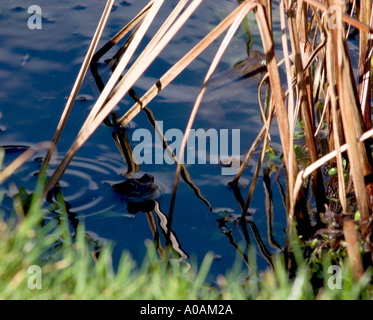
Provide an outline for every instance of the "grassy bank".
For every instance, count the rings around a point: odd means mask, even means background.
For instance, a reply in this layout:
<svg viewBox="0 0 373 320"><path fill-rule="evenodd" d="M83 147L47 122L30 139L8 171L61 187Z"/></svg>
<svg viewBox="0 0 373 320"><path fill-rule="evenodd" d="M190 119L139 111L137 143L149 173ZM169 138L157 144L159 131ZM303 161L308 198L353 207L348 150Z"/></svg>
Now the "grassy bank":
<svg viewBox="0 0 373 320"><path fill-rule="evenodd" d="M303 259L304 253L297 242L293 242L294 253L298 266L296 274L292 277L286 270L282 254L274 258L274 268L257 274L254 262L250 267L249 277L238 265L224 275L220 275L211 283L206 281L213 256L208 254L201 265L169 259L167 255L161 260L157 254L153 244L149 239L147 255L142 264L137 266L128 252L123 252L118 268L115 272L112 263L112 247L109 243L100 245L91 240L80 224L76 234L70 233L65 210L61 209L55 219L44 220L38 196L34 195L25 218L17 205L16 196L14 214L7 221L0 219L0 299L187 299L373 299L373 289L370 284L371 270L369 269L359 281L355 281L347 259L339 260L341 278L339 283L337 274L329 269L331 262L326 254L322 264L307 262Z"/></svg>

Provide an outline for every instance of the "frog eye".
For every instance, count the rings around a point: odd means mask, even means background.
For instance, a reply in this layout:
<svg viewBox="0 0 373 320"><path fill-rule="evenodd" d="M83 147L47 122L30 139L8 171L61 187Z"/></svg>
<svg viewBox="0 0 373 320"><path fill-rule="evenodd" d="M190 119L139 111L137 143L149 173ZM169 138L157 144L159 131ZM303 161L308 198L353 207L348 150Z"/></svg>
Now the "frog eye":
<svg viewBox="0 0 373 320"><path fill-rule="evenodd" d="M133 182L129 182L127 185L127 192L129 193L134 192L137 188L137 184L136 184Z"/></svg>
<svg viewBox="0 0 373 320"><path fill-rule="evenodd" d="M151 175L145 174L141 177L141 181L144 183L146 183L153 182L154 180L154 179Z"/></svg>
<svg viewBox="0 0 373 320"><path fill-rule="evenodd" d="M114 185L112 187L115 193L116 192L122 194L130 193L134 192L137 188L137 183L128 180Z"/></svg>

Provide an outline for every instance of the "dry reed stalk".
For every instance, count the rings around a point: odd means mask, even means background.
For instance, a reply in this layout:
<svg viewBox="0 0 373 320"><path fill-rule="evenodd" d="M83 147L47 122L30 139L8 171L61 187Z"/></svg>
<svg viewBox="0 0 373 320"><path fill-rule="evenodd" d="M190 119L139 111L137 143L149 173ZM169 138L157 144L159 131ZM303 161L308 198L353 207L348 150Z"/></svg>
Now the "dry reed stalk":
<svg viewBox="0 0 373 320"><path fill-rule="evenodd" d="M373 33L369 33L362 31L359 34L359 54L358 77L358 93L362 117L365 129L369 129L372 125L371 120L371 57L373 45ZM364 1L359 1L358 14L359 19L373 27L373 13L371 0ZM373 205L373 183L369 181L366 186L371 209ZM368 159L371 164L373 160L370 151L370 143L367 143L366 146ZM370 167L365 169L367 173L372 173L372 168Z"/></svg>
<svg viewBox="0 0 373 320"><path fill-rule="evenodd" d="M241 176L244 170L248 164L251 158L259 144L266 131L267 127L267 121L262 127L260 131L252 144L243 161L233 180L232 181L233 184L237 184L239 179Z"/></svg>
<svg viewBox="0 0 373 320"><path fill-rule="evenodd" d="M323 121L325 117L327 108L330 102L330 92L328 87L326 94L324 105L321 117L317 128L316 128L314 136L316 137L321 129L323 122Z"/></svg>
<svg viewBox="0 0 373 320"><path fill-rule="evenodd" d="M364 118L365 129L370 129L372 125L371 120L372 122L371 115L371 110L369 101L371 100L371 67L370 65L372 57L373 43L373 33L370 33L368 39L367 51L366 52L365 71L364 75L359 87L360 99L360 103L362 107L362 111ZM371 10L370 26L373 27L373 10Z"/></svg>
<svg viewBox="0 0 373 320"><path fill-rule="evenodd" d="M133 64L126 74L110 94L109 97L108 105L112 104L110 100L114 100L114 103L118 103L124 95L122 92L129 91L122 89L128 87L127 81L132 73L136 76L135 70L144 72L146 69L150 64L158 55L181 27L188 19L193 12L198 7L202 0L194 0L192 3L178 19L175 23L175 21L179 14L189 0L181 0L168 17L161 27L153 37L147 46Z"/></svg>
<svg viewBox="0 0 373 320"><path fill-rule="evenodd" d="M272 11L272 0L266 0L266 9L269 25L270 29L273 30L273 23L272 16L273 18Z"/></svg>
<svg viewBox="0 0 373 320"><path fill-rule="evenodd" d="M160 90L164 89L171 82L200 54L213 42L231 25L239 12L242 4L230 14L206 36L194 47L177 62L160 78L158 82L151 87L141 98L138 102L133 105L118 121L118 124L124 126L128 123L147 105L156 97Z"/></svg>
<svg viewBox="0 0 373 320"><path fill-rule="evenodd" d="M146 15L149 10L153 4L155 0L151 0L130 22L126 25L113 37L102 47L97 51L93 58L94 61L97 61L107 52L132 30Z"/></svg>
<svg viewBox="0 0 373 320"><path fill-rule="evenodd" d="M290 66L290 59L286 29L285 10L284 0L281 0L279 4L280 14L280 22L282 33L281 39L282 41L282 46L284 54L284 58L286 71L286 76L288 88L288 112L289 131L290 138L294 136L295 125L294 124L295 119L294 114L294 98L293 81L292 74ZM294 185L295 181L296 173L293 172L293 166L289 166L288 171L288 186L289 190L294 190ZM289 192L289 212L288 216L293 216L295 208L296 200L293 196L293 192ZM291 154L290 157L292 159L295 157L294 152L294 140L289 138L289 150ZM291 225L289 229L292 229Z"/></svg>
<svg viewBox="0 0 373 320"><path fill-rule="evenodd" d="M336 73L336 83L337 87L342 120L345 138L349 146L348 151L348 157L350 161L352 174L354 183L355 194L361 214L362 222L362 232L364 237L368 234L369 208L369 200L365 184L365 176L370 174L370 165L368 161L364 144L357 142L363 131L363 126L361 116L358 105L355 89L354 79L348 57L343 30L335 28L331 30L333 50L337 57L326 57L333 60ZM334 3L342 9L344 4L339 0ZM336 19L340 18L337 15Z"/></svg>
<svg viewBox="0 0 373 320"><path fill-rule="evenodd" d="M193 12L198 7L202 0L194 0L189 6L166 32L162 31L169 27L170 18L168 18L156 35L157 37L151 41L121 80L115 88L110 93L108 98L105 103L101 108L98 106L96 115L91 114L94 118L88 119L82 128L77 138L76 148L79 148L96 129L129 90L132 86L164 48L176 33L188 19ZM126 61L133 53L131 49L132 42L120 63L125 59ZM150 22L156 15L151 15L145 29L139 32L141 39ZM160 9L156 5L159 3L155 3L149 11L149 16L153 8ZM135 41L137 34L135 35L134 40L137 48L137 41ZM143 23L144 23L148 17L146 17ZM116 73L117 69L113 72Z"/></svg>
<svg viewBox="0 0 373 320"><path fill-rule="evenodd" d="M262 41L264 52L266 55L266 63L273 96L275 104L275 108L279 125L281 143L283 147L285 163L286 167L289 167L290 163L293 167L296 174L296 165L289 157L290 151L288 139L289 137L289 123L288 123L286 107L277 64L276 58L274 52L274 46L272 36L267 22L267 18L265 14L265 11L262 5L257 6L256 14L257 22Z"/></svg>
<svg viewBox="0 0 373 320"><path fill-rule="evenodd" d="M2 170L3 163L5 154L5 150L4 148L0 148L0 170Z"/></svg>
<svg viewBox="0 0 373 320"><path fill-rule="evenodd" d="M237 12L236 17L228 31L219 47L217 52L212 61L204 80L203 85L194 105L190 116L187 125L181 145L179 157L179 162L176 170L172 196L169 213L169 230L171 229L177 189L178 185L181 166L180 164L184 158L184 153L186 145L192 126L205 92L208 84L220 60L231 41L233 37L245 16L254 8L255 8L256 4L253 0L248 0L243 2L240 6L240 10Z"/></svg>
<svg viewBox="0 0 373 320"><path fill-rule="evenodd" d="M264 84L268 78L268 71L262 78L259 83L258 86L258 90L257 94L259 107L261 113L262 121L266 126L267 122L266 120L267 118L265 109L263 105L261 95L263 83ZM266 92L266 97L265 95L266 103L269 96L270 98L270 88L267 83ZM281 63L281 60L278 64L278 67ZM269 140L271 140L270 134L269 136Z"/></svg>
<svg viewBox="0 0 373 320"><path fill-rule="evenodd" d="M342 10L342 15L341 17L343 22L350 24L356 28L370 33L373 33L373 27L369 26L366 24L348 15L346 15ZM322 10L325 12L327 12L329 6L327 4L320 2L316 0L304 0L305 2Z"/></svg>
<svg viewBox="0 0 373 320"><path fill-rule="evenodd" d="M290 166L294 176L296 176L298 172L297 162L293 150L290 150L290 144L289 139L294 138L290 136L289 124L285 99L281 84L276 58L274 51L274 44L271 32L268 26L265 11L262 5L258 5L255 13L264 51L267 61L267 68L272 91L272 96L274 100L277 119L279 126L280 137L283 150L285 165L288 173ZM294 213L297 220L299 233L306 238L310 235L311 229L309 217L306 207L303 202L305 199L300 189L299 197L297 198ZM293 216L288 213L290 213L289 208L287 208L287 220L289 224L288 232L292 232L291 223Z"/></svg>
<svg viewBox="0 0 373 320"><path fill-rule="evenodd" d="M319 100L319 96L322 96L324 93L325 66L324 62L325 50L324 50L318 55L319 57L318 62L313 79L313 90L314 90L313 94L312 94L316 102ZM317 21L317 28L315 31L315 35L313 39L313 43L312 48L314 48L316 44L317 39L318 39L317 35L318 35L317 31L319 31L320 37L320 42L325 44L325 33L323 30L323 24L317 12L314 7L312 7L313 11L313 16L315 16Z"/></svg>
<svg viewBox="0 0 373 320"><path fill-rule="evenodd" d="M50 142L41 142L30 148L17 157L17 158L4 169L0 172L0 185L17 170L24 163L33 155L39 150L44 149L48 149L52 146Z"/></svg>
<svg viewBox="0 0 373 320"><path fill-rule="evenodd" d="M265 128L264 139L261 154L259 158L253 178L251 182L249 190L245 204L242 210L241 220L245 221L244 220L248 210L256 185L257 181L261 167L262 162L264 159L266 149L268 141L269 134L269 130L271 125L272 119L272 115L274 106L273 100L271 100L268 118L266 122Z"/></svg>
<svg viewBox="0 0 373 320"><path fill-rule="evenodd" d="M113 5L115 0L108 0L97 28L93 37L87 53L85 57L67 102L65 108L61 117L52 141L51 145L43 161L40 171L41 173L45 171L54 152L58 141L61 135L71 111L77 95L81 86L90 64L107 21L111 11Z"/></svg>
<svg viewBox="0 0 373 320"><path fill-rule="evenodd" d="M364 271L362 263L362 260L359 248L359 242L356 229L355 228L355 222L351 220L347 220L343 222L344 239L345 238L348 257L353 271L354 279L359 280L363 275Z"/></svg>
<svg viewBox="0 0 373 320"><path fill-rule="evenodd" d="M361 111L363 116L365 126L366 130L371 128L371 95L370 84L371 80L370 75L371 65L370 54L370 50L372 47L372 39L368 32L364 31L359 31L359 52L358 75L358 81L359 85L358 90L360 98ZM373 27L373 21L372 0L360 0L357 9L357 15L360 21Z"/></svg>
<svg viewBox="0 0 373 320"><path fill-rule="evenodd" d="M293 9L291 8L287 8L288 12L288 19L289 31L293 54L294 54L294 63L296 74L297 84L299 95L298 99L300 106L301 117L304 128L306 145L307 145L311 163L312 163L318 160L318 155L316 142L314 138L314 122L312 100L314 100L310 96L312 89L306 84L310 82L310 76L304 73L304 66L302 60L308 60L308 54L301 50L301 46L296 27L296 21ZM325 208L326 198L323 180L321 170L317 169L312 177L313 183L313 189L315 196L316 204L318 213L324 212ZM303 32L301 33L304 48L308 40L308 35ZM306 30L305 21L300 29Z"/></svg>
<svg viewBox="0 0 373 320"><path fill-rule="evenodd" d="M141 54L138 59L142 59L144 55L148 52L152 50L158 41L160 40L181 11L185 6L188 0L180 0L177 5L157 32L153 37L145 50ZM97 60L109 50L111 49L111 45L113 42L113 45L119 41L130 31L131 31L135 24L142 20L145 15L155 1L151 1L136 17L132 19L130 23L126 26L103 47L95 56ZM141 24L133 31L133 32L118 51L113 58L116 62L114 68L115 69L118 65L118 61L126 51L129 45L132 41L134 36L137 32ZM119 76L118 80L122 80L123 76ZM102 92L105 87L102 82ZM110 88L114 88L113 86Z"/></svg>
<svg viewBox="0 0 373 320"><path fill-rule="evenodd" d="M347 205L346 192L344 174L344 168L342 160L342 154L340 148L341 143L340 142L339 134L334 134L334 146L337 153L336 160L338 172L337 171L338 177L338 193L342 208L342 212L345 213L347 212ZM339 119L340 120L337 113L337 108L336 103L332 103L332 114L333 130L334 130L338 133L340 128L339 129L340 125Z"/></svg>
<svg viewBox="0 0 373 320"><path fill-rule="evenodd" d="M77 137L82 136L84 132L90 131L89 128L94 128L93 123L95 119L99 117L105 103L111 99L109 97L114 89L118 81L121 77L130 59L131 59L137 48L154 19L160 8L163 3L163 0L156 0L153 4L146 16L141 23L141 25L134 36L125 53L115 69L113 73L104 88L86 120L83 125ZM154 41L150 44L152 49L153 47ZM124 76L121 80L121 83L123 83ZM143 55L147 51L143 50ZM108 114L111 112L105 112Z"/></svg>
<svg viewBox="0 0 373 320"><path fill-rule="evenodd" d="M313 83L310 71L309 69L305 67L305 62L308 58L312 50L311 46L310 37L308 30L309 29L308 22L308 4L302 1L297 3L297 7L299 14L296 15L296 19L288 19L288 21L293 21L294 25L293 28L297 25L297 29L292 29L298 31L295 35L294 43L297 47L298 42L300 56L303 63L303 74L305 95L309 102L305 105L309 108L308 114L310 125L314 130L315 126L314 114L313 105ZM290 38L292 38L291 34L291 30L289 27L290 34ZM298 67L295 65L296 71ZM324 188L322 186L321 190Z"/></svg>
<svg viewBox="0 0 373 320"><path fill-rule="evenodd" d="M336 151L336 160L338 172L338 193L342 208L344 214L347 212L347 205L345 185L344 176L344 169L342 160L341 143L341 139L340 132L343 132L340 124L341 120L338 112L339 110L339 101L335 86L336 72L335 66L333 62L334 56L333 46L332 39L332 35L329 29L325 26L327 33L326 65L327 77L329 85L328 89L328 93L330 92L331 97L330 101L331 105L332 123L332 128L329 130L333 132L333 138L334 148Z"/></svg>
<svg viewBox="0 0 373 320"><path fill-rule="evenodd" d="M356 0L353 0L352 7L351 6L350 16L352 17L353 14L356 6ZM350 31L351 27L350 23L348 26L348 28L346 34L346 38L350 37L349 36Z"/></svg>

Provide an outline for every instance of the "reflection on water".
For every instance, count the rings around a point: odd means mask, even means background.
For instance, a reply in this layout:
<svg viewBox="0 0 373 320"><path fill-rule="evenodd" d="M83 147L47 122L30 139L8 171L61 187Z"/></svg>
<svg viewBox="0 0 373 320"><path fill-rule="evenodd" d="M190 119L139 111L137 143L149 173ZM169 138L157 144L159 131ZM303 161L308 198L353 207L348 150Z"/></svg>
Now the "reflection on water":
<svg viewBox="0 0 373 320"><path fill-rule="evenodd" d="M167 216L161 211L160 206L158 201L149 200L142 202L132 202L128 203L127 209L131 214L135 214L141 211L145 213L151 230L153 235L153 239L155 243L157 249L161 257L165 256L164 255L164 250L161 243L160 235L157 229L154 218L153 213L156 215L161 232L165 240L165 245L170 245L174 252L178 255L178 259L183 260L188 258L188 254L181 248L181 244L178 239L176 235L169 227L169 220Z"/></svg>
<svg viewBox="0 0 373 320"><path fill-rule="evenodd" d="M169 244L178 260L196 256L199 262L209 250L221 258L213 262L211 273L223 273L233 265L237 254L245 265L249 263L248 246L258 250L258 266L260 270L272 264L270 254L281 249L284 237L285 216L280 194L285 182L278 176L263 171L251 204L252 209L244 220L239 218L248 189L244 184L240 188L228 184L232 177L222 176L220 165L184 165L181 172L182 182L178 191L173 221L170 227L168 217L175 171L175 165L139 165L133 161L133 148L137 145L131 140L134 126L155 131L165 152L174 159L174 151L169 148L169 143L157 130L156 121L164 121L165 129L174 128L184 131L190 112L211 58L217 49L218 43L211 46L137 116L128 128L117 125L118 118L175 62L225 16L237 6L237 1L205 1L197 11L195 16L175 38L104 123L77 154L59 183L58 189L69 206L68 213L71 228L76 229L78 222L83 221L93 240L98 248L101 239L114 240L114 262L118 262L122 250L128 249L140 262L145 252L144 239L152 238L160 254L164 254L165 246ZM0 145L6 146L5 167L23 151L38 142L51 139L101 13L104 3L99 0L85 1L83 5L70 0L55 4L42 0L38 2L48 22L40 32L27 29L27 1L19 1L19 11L11 4L4 5L1 12L0 27L0 77L3 87L0 93L1 112L0 125ZM259 77L238 80L234 75L233 65L247 57L246 44L248 36L242 29L226 53L215 76L217 82L208 88L195 123L195 128L241 129L241 154L246 153L262 126L256 96ZM113 46L108 53L98 56L83 84L59 146L58 152L49 169L49 175L61 159L105 84L125 47L124 43ZM1 187L8 192L2 207L10 211L13 196L8 190L11 182L26 187L27 192L32 193L44 153L39 152L27 162ZM123 1L116 4L104 32L102 45L141 9L143 3L139 1ZM145 176L152 176L159 192L156 197L134 199L116 194L111 186L116 183L128 184ZM254 153L252 167L247 167L239 181L251 181L258 155ZM260 50L256 26L252 23L252 51ZM176 1L165 2L161 17L165 18ZM226 91L220 80L229 76L229 87ZM279 141L277 133L274 129L271 135L274 144ZM151 33L164 21L157 18ZM53 195L49 202L56 201Z"/></svg>

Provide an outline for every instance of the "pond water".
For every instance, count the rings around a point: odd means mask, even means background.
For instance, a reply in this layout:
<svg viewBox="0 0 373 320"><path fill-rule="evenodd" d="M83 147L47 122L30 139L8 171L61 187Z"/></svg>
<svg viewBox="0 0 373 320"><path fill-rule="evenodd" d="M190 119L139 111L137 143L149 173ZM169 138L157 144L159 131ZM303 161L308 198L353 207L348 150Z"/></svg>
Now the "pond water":
<svg viewBox="0 0 373 320"><path fill-rule="evenodd" d="M102 0L88 0L84 1L62 0L54 3L46 0L14 0L2 4L0 11L0 79L2 87L0 91L0 146L8 146L4 166L26 149L42 141L51 140L106 2ZM222 167L217 164L190 164L186 167L193 183L213 209L195 193L189 185L180 179L172 225L172 234L179 250L200 263L208 251L215 253L210 275L224 273L232 267L238 256L243 266L248 242L257 250L257 265L262 271L269 265L265 255L269 252L277 252L284 242L285 212L280 188L285 188L283 175L270 170L266 159L253 196L247 230L241 228L234 219L241 211L233 189L228 184L234 176L222 175ZM132 178L139 178L146 174L153 176L160 196L145 203L145 208L113 192L111 185L126 180L123 174L129 169L113 138L114 129L102 124L79 151L61 180L60 188L77 221L83 221L87 231L102 241L114 241L113 259L116 265L123 250L128 250L139 263L146 252L145 239L153 239L152 226L158 228L162 246L165 242L161 227L169 212L176 166L167 164L142 164ZM240 129L240 154L245 155L262 126L257 98L258 76L238 81L231 81L223 89L216 86L208 89L193 127L195 129L228 129L230 142L233 129ZM157 121L162 121L164 133L171 128L184 131L205 74L222 38L219 38L148 105ZM192 17L149 68L133 88L139 97L152 85L179 59L238 5L237 0L204 1ZM52 161L51 171L69 148L100 92L89 70L59 143L56 158ZM14 182L17 187L24 186L29 193L34 189L41 158L46 154L43 149L27 161L2 187L7 194L1 207L6 211L12 208L9 185ZM141 10L147 1L116 1L98 48L102 46ZM248 36L242 25L218 66L216 81L232 70L234 64L246 58ZM157 138L146 114L142 111L131 123L126 132L131 147L135 148L138 143L132 136L139 128L151 131L155 151ZM178 1L165 1L159 13L136 54L137 56ZM242 175L239 192L245 200L258 158L258 152ZM29 18L28 7L36 3L42 10L42 29L29 30L27 23ZM254 16L250 13L248 20L252 39L251 50L262 50ZM100 60L99 70L106 81L111 73L103 61L115 54L118 45ZM133 103L127 95L114 110L119 115L124 114ZM276 122L271 131L272 146L280 148Z"/></svg>

